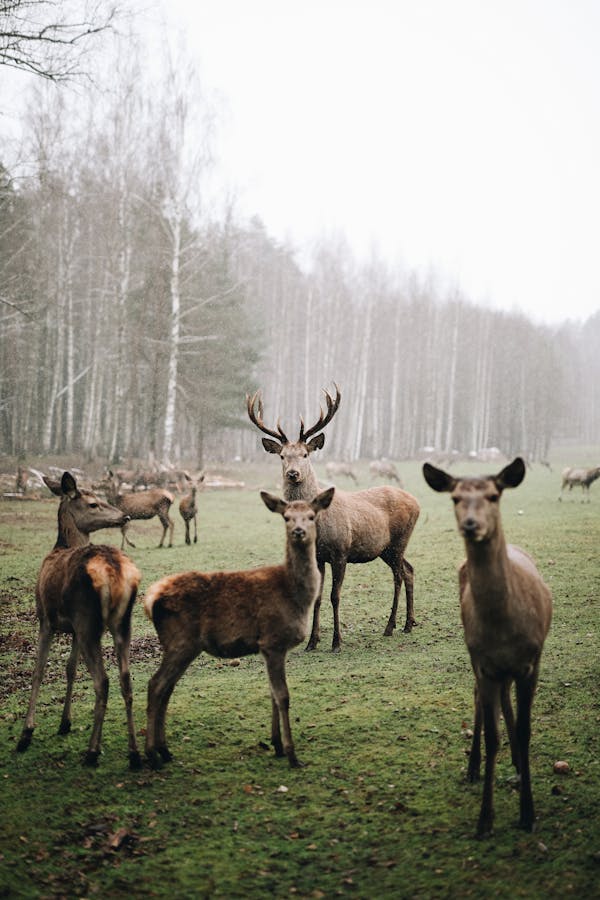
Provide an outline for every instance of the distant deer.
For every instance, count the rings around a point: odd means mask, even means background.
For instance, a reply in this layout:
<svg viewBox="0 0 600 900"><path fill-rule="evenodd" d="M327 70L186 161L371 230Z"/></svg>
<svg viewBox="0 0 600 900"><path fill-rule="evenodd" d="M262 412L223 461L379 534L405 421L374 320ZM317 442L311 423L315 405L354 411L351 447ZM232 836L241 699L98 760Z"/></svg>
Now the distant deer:
<svg viewBox="0 0 600 900"><path fill-rule="evenodd" d="M563 493L567 486L570 492L574 486L580 485L582 489L582 502L584 502L586 497L588 502L590 502L590 488L592 483L600 477L600 467L588 468L590 469L569 467L564 469L562 473L562 481L561 492L558 498L561 501Z"/></svg>
<svg viewBox="0 0 600 900"><path fill-rule="evenodd" d="M71 726L71 700L78 659L81 653L93 679L95 694L94 723L84 763L96 766L100 751L101 735L108 694L108 682L102 658L101 639L105 630L109 630L113 638L128 726L130 768L140 768L140 759L136 743L132 709L132 692L129 669L130 619L141 575L132 561L115 547L89 544L90 533L103 528L121 527L126 519L124 513L101 500L91 491L79 490L72 474L65 471L60 482L44 477L44 481L52 492L61 498L58 510L58 535L54 550L43 560L36 586L36 604L40 630L30 703L17 751L26 751L33 736L36 703L54 633L72 633L72 649L66 666L67 688L59 733L67 734Z"/></svg>
<svg viewBox="0 0 600 900"><path fill-rule="evenodd" d="M190 534L190 522L193 522L194 528L194 543L197 543L197 491L200 484L204 479L204 474L202 473L193 478L186 471L184 475L190 487L190 492L181 499L179 505L179 511L185 525L185 544L191 545Z"/></svg>
<svg viewBox="0 0 600 900"><path fill-rule="evenodd" d="M402 480L395 465L392 462L384 460L375 460L370 463L369 468L372 477L375 478L380 477L389 480L396 481L399 486L402 487Z"/></svg>
<svg viewBox="0 0 600 900"><path fill-rule="evenodd" d="M168 576L150 586L144 598L145 612L153 622L163 649L162 662L148 684L146 755L154 767L172 758L166 742L165 720L168 703L174 687L192 661L203 651L220 658L226 658L261 653L266 664L272 699L271 739L277 756L286 755L291 767L299 767L292 738L289 719L289 697L285 672L286 653L306 637L312 607L318 592L320 579L315 556L316 517L330 505L335 489L331 488L309 501L286 502L263 491L260 496L268 509L283 516L286 529L286 554L284 564L236 572L189 572Z"/></svg>
<svg viewBox="0 0 600 900"><path fill-rule="evenodd" d="M353 480L356 485L358 482L354 469L349 463L331 461L326 464L325 470L328 478L331 479L341 476L347 477Z"/></svg>
<svg viewBox="0 0 600 900"><path fill-rule="evenodd" d="M332 572L331 601L334 621L332 651L340 651L339 602L347 563L365 563L380 557L392 570L394 581L394 596L391 612L383 635L390 636L396 626L396 614L403 578L406 592L406 617L404 631L409 632L415 624L413 605L414 570L403 555L421 510L417 500L407 492L391 486L382 486L354 492L337 491L330 507L319 519L317 543L317 560L321 575L321 589L314 608L312 631L306 649L315 650L319 639L319 619L325 564L329 562ZM314 425L306 430L302 418L298 441L290 441L277 422L277 431L264 425L262 399L259 391L247 399L247 409L250 420L264 433L276 439L262 438L265 451L281 456L285 500L303 499L309 501L318 494L320 488L309 454L323 447L325 438L321 432L332 419L339 406L341 395L337 385L335 399L326 391L327 414L322 411Z"/></svg>
<svg viewBox="0 0 600 900"><path fill-rule="evenodd" d="M155 488L139 492L123 493L119 492L119 479L110 469L108 473L109 477L105 484L106 494L108 501L123 512L128 517L122 528L122 540L121 549L124 549L126 543L130 546L135 547L134 543L128 538L127 531L129 520L148 520L157 515L163 527L163 533L158 546L163 547L166 534L169 529L169 547L172 547L174 524L169 514L174 498L170 492L161 488Z"/></svg>
<svg viewBox="0 0 600 900"><path fill-rule="evenodd" d="M486 754L483 797L476 835L482 837L491 833L494 819L493 800L494 767L499 744L498 721L501 706L509 735L513 762L520 776L520 825L531 832L534 825L534 810L530 779L529 752L531 709L537 682L543 644L550 626L552 611L551 595L529 555L518 547L506 544L501 523L499 503L504 488L518 487L525 475L525 463L519 456L496 476L460 478L452 476L428 463L423 466L424 479L434 490L451 494L459 530L465 541L467 557L459 569L460 606L465 638L475 676L475 724L467 775L471 782L479 779L481 755L480 744L482 724L484 729ZM510 695L512 683L516 685L517 709L516 730Z"/></svg>

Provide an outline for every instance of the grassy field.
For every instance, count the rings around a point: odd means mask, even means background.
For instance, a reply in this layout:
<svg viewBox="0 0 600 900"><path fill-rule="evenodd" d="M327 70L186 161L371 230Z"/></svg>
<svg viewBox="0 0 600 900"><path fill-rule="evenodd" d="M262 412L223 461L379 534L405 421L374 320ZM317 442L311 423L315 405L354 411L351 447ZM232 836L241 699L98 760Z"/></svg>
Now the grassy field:
<svg viewBox="0 0 600 900"><path fill-rule="evenodd" d="M287 664L296 752L307 767L293 771L270 750L270 699L262 659L250 656L234 667L209 657L198 658L173 693L167 724L174 761L159 772L128 770L124 711L109 642L105 642L111 687L99 768L86 770L80 762L90 731L93 694L89 677L82 667L76 683L71 734L58 737L68 641L55 642L38 706L36 733L27 754L14 753L29 695L36 640L33 589L39 564L55 540L56 501L0 502L0 771L2 806L0 821L0 897L203 897L507 898L600 897L599 657L598 653L600 486L592 487L592 503L582 505L577 494L558 504L560 462L553 472L535 465L520 488L505 493L502 504L506 536L531 551L554 594L554 619L542 661L541 678L534 707L531 760L538 826L532 835L517 829L518 797L505 738L497 763L495 836L482 842L474 839L482 786L465 783L467 732L472 723L472 677L459 621L456 570L463 554L449 499L429 491L415 462L401 466L407 489L418 497L423 509L407 554L415 569L416 629L383 638L393 592L389 570L381 561L348 568L341 604L343 652L331 654L331 610L327 598L322 607L322 640L317 652L292 651ZM161 574L189 569L244 568L282 558L284 525L259 502L257 488L275 489L279 466L269 460L247 474L245 490L202 492L198 545L186 547L178 513L174 549L156 549L160 530L157 520L132 525L133 557L143 572L142 591ZM143 745L146 683L160 656L153 630L138 605L133 620L132 667L136 724ZM554 774L556 760L569 762L568 775ZM119 544L117 532L104 532L101 540ZM580 456L594 465L600 451ZM473 473L488 467L462 466Z"/></svg>

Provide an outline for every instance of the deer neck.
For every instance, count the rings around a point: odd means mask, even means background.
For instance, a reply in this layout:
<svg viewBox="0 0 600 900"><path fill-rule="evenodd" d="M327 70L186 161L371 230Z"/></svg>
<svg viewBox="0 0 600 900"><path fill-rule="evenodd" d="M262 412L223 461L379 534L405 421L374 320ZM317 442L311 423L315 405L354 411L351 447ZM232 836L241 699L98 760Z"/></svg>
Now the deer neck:
<svg viewBox="0 0 600 900"><path fill-rule="evenodd" d="M285 567L293 589L293 595L297 604L304 608L308 608L315 599L317 595L320 582L320 573L317 565L315 543L311 542L306 544L287 545Z"/></svg>
<svg viewBox="0 0 600 900"><path fill-rule="evenodd" d="M491 539L475 543L470 541L466 542L468 578L474 600L479 607L500 612L506 607L510 592L511 570L505 537L500 527Z"/></svg>
<svg viewBox="0 0 600 900"><path fill-rule="evenodd" d="M81 546L85 546L90 543L89 535L82 532L78 529L71 515L67 513L59 516L58 523L58 534L55 546L55 549L69 549Z"/></svg>

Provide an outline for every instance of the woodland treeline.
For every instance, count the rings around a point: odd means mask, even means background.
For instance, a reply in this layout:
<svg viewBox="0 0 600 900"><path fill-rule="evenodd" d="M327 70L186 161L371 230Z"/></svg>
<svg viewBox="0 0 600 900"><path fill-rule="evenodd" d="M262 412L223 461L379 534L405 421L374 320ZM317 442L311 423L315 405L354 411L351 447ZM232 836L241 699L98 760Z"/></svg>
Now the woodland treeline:
<svg viewBox="0 0 600 900"><path fill-rule="evenodd" d="M296 437L301 413L310 422L317 416L323 388L340 385L343 403L328 432L327 456L340 459L412 457L424 447L465 452L491 446L544 460L557 439L600 444L600 311L586 322L551 328L535 325L525 317L475 305L459 293L442 286L435 271L425 277L377 259L359 263L341 237L317 240L309 254L273 239L259 220L243 220L236 214L235 200L216 195L210 177L214 162L214 110L190 88L190 76L172 73L158 93L141 94L134 71L119 73L112 90L78 102L76 112L54 86L41 86L33 96L19 147L0 170L0 453L14 455L77 453L85 460L189 460L198 465L257 454L261 446L245 415L245 394L262 387L265 421L273 427L279 417L290 437Z"/></svg>

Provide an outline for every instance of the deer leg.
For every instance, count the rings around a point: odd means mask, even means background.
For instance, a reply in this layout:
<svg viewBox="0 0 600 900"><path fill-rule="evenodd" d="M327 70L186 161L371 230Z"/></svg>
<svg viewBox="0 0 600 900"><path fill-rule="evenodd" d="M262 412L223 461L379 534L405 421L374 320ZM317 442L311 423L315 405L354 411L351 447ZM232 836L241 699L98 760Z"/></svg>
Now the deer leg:
<svg viewBox="0 0 600 900"><path fill-rule="evenodd" d="M285 755L281 734L279 708L273 692L271 690L272 710L271 740L276 756L281 757Z"/></svg>
<svg viewBox="0 0 600 900"><path fill-rule="evenodd" d="M186 545L190 545L191 544L190 535L190 529L189 520L185 519L185 541Z"/></svg>
<svg viewBox="0 0 600 900"><path fill-rule="evenodd" d="M194 528L194 543L197 543L197 518L196 513L193 518Z"/></svg>
<svg viewBox="0 0 600 900"><path fill-rule="evenodd" d="M133 696L129 666L130 639L131 631L130 624L131 606L125 616L113 634L113 639L118 666L121 691L125 705L128 733L129 768L135 770L141 769L141 760L136 741L133 714ZM135 596L131 601L134 602Z"/></svg>
<svg viewBox="0 0 600 900"><path fill-rule="evenodd" d="M414 617L414 568L404 557L402 563L406 597L406 619L404 629L405 634L410 632L417 623Z"/></svg>
<svg viewBox="0 0 600 900"><path fill-rule="evenodd" d="M121 550L124 550L126 544L130 546L135 548L135 544L129 539L127 535L127 531L129 523L125 523L121 528L122 535L122 539Z"/></svg>
<svg viewBox="0 0 600 900"><path fill-rule="evenodd" d="M315 650L318 644L320 636L320 627L319 623L320 617L320 611L324 582L325 568L324 564L319 566L321 576L319 592L314 605L313 614L313 621L311 634L308 642L305 648L306 651L310 651Z"/></svg>
<svg viewBox="0 0 600 900"><path fill-rule="evenodd" d="M94 719L92 731L87 751L84 757L84 765L96 766L100 752L102 729L107 704L109 685L102 658L100 639L102 634L89 634L84 637L82 635L79 642L83 656L93 681L94 689L96 697L94 711Z"/></svg>
<svg viewBox="0 0 600 900"><path fill-rule="evenodd" d="M483 794L481 808L477 828L476 837L481 838L492 834L494 817L493 798L495 764L499 743L498 716L500 684L487 680L480 686L486 755Z"/></svg>
<svg viewBox="0 0 600 900"><path fill-rule="evenodd" d="M160 521L163 528L163 531L158 547L162 548L164 544L164 540L169 526L169 521L166 516L163 512L159 512L158 515Z"/></svg>
<svg viewBox="0 0 600 900"><path fill-rule="evenodd" d="M29 705L22 733L16 748L19 753L25 751L30 745L35 725L35 710L39 691L45 670L53 635L48 622L44 619L40 624L36 662L32 682L32 687Z"/></svg>
<svg viewBox="0 0 600 900"><path fill-rule="evenodd" d="M480 780L481 748L482 713L477 682L475 682L474 689L474 727L468 766L467 777L470 782L474 782Z"/></svg>
<svg viewBox="0 0 600 900"><path fill-rule="evenodd" d="M295 768L302 766L296 755L291 732L289 717L289 693L285 673L285 653L275 653L263 650L263 655L266 664L272 698L272 740L277 756L279 746L283 745L283 751L287 757L290 767ZM279 720L281 720L283 731L283 741L280 731ZM274 725L276 709L278 711L277 722L276 726Z"/></svg>
<svg viewBox="0 0 600 900"><path fill-rule="evenodd" d="M73 636L71 651L67 662L66 671L67 686L65 700L61 720L59 727L58 733L62 735L69 733L71 726L71 706L73 686L76 672L79 654L79 649L76 636Z"/></svg>
<svg viewBox="0 0 600 900"><path fill-rule="evenodd" d="M535 818L530 776L529 757L529 747L531 728L531 711L537 678L537 666L534 675L516 681L517 697L517 711L516 734L519 756L521 781L520 786L520 816L519 825L528 831L533 831Z"/></svg>
<svg viewBox="0 0 600 900"><path fill-rule="evenodd" d="M341 591L345 574L346 564L346 559L331 562L332 576L332 581L331 600L333 615L333 627L332 652L340 652L341 648L341 639L339 621L339 607Z"/></svg>
<svg viewBox="0 0 600 900"><path fill-rule="evenodd" d="M145 752L152 768L160 768L163 761L168 762L173 758L167 746L165 731L165 721L168 704L175 686L197 654L193 653L182 656L178 656L165 652L159 668L149 681L147 695L147 719Z"/></svg>
<svg viewBox="0 0 600 900"><path fill-rule="evenodd" d="M502 711L506 726L511 750L511 759L517 773L520 773L520 768L519 751L516 737L515 722L510 693L512 682L508 681L502 685L501 696L501 703Z"/></svg>

